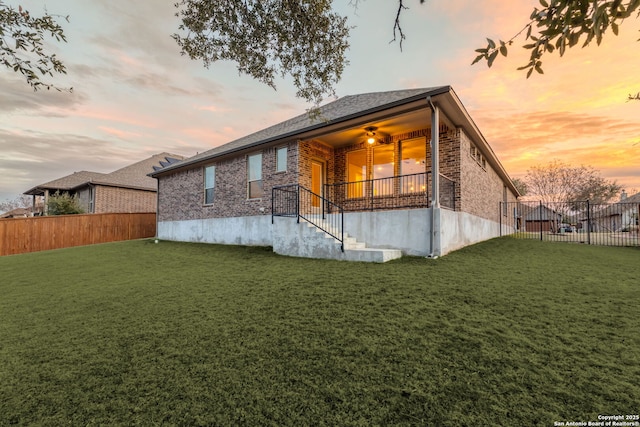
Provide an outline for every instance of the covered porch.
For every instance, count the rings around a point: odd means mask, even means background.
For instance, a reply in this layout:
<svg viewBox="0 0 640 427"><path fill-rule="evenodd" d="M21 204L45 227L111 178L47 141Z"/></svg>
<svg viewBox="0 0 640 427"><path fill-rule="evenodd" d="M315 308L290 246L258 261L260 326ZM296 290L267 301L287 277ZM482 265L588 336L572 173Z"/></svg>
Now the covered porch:
<svg viewBox="0 0 640 427"><path fill-rule="evenodd" d="M430 207L433 203L438 207L454 210L460 209L460 130L447 115L441 112L441 104L445 105L447 111L457 111L450 103L455 104L456 98L447 96L440 98L424 97L413 102L365 115L338 124L322 127L315 132L299 137L298 184L347 212L420 208ZM314 206L320 207L320 199L313 199Z"/></svg>
<svg viewBox="0 0 640 427"><path fill-rule="evenodd" d="M456 98L447 96L436 103L428 96L411 102L356 117L340 123L325 126L298 138L298 183L272 188L272 222L276 227L274 233L274 250L279 253L304 256L326 252L340 259L334 249L320 250L325 244L321 238L317 239L304 228L287 228L281 217L296 217L298 223L305 223L336 239L342 253L349 252L349 235L361 239L367 250L397 248L407 253L437 256L441 255L441 208L455 212L460 205L460 131L447 116L441 114L440 103L455 102Z"/></svg>

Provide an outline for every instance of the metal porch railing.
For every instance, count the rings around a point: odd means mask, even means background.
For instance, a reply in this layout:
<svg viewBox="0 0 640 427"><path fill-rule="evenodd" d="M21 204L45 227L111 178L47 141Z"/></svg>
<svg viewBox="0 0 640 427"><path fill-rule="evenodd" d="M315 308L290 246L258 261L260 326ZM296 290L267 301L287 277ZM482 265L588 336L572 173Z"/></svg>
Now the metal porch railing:
<svg viewBox="0 0 640 427"><path fill-rule="evenodd" d="M428 207L430 200L429 192L431 187L431 176L429 172L420 173L368 180L328 184L324 185L324 196L339 205L346 211L382 210L387 209ZM455 210L455 181L441 174L440 178L440 202L443 207Z"/></svg>

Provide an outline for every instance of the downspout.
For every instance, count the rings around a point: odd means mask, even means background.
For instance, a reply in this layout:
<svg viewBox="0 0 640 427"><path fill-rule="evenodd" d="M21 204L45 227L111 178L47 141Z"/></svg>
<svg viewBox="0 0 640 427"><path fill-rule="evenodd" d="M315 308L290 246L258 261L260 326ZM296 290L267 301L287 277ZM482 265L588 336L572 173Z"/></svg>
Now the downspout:
<svg viewBox="0 0 640 427"><path fill-rule="evenodd" d="M440 255L440 247L434 248L435 243L440 244L439 239L436 238L436 233L439 232L439 223L436 228L437 212L440 208L439 181L439 109L433 103L429 95L426 100L431 109L431 139L430 143L431 153L432 191L431 212L430 250L430 252L427 257L435 259Z"/></svg>
<svg viewBox="0 0 640 427"><path fill-rule="evenodd" d="M159 198L160 194L160 181L159 177L155 177L155 178L157 182L156 201L156 228L155 239L155 243L158 243L159 217L160 211L160 202Z"/></svg>

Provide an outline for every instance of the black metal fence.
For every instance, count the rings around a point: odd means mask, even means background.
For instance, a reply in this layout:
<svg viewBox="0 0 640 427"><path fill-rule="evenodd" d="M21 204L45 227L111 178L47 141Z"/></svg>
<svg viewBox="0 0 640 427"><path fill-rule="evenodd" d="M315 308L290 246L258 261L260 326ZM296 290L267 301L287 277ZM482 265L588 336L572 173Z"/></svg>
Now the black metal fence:
<svg viewBox="0 0 640 427"><path fill-rule="evenodd" d="M431 188L431 173L422 173L367 180L351 182L342 182L324 185L324 197L340 206L346 211L357 211L428 207L430 200L429 192ZM455 210L455 182L444 175L440 175L440 201L442 206L450 209Z"/></svg>
<svg viewBox="0 0 640 427"><path fill-rule="evenodd" d="M595 204L588 201L560 202L554 202L544 203L540 201L526 202L519 202L501 203L500 209L501 215L501 235L512 235L519 238L527 238L548 241L565 242L613 246L640 246L639 229L640 203L624 203Z"/></svg>
<svg viewBox="0 0 640 427"><path fill-rule="evenodd" d="M283 186L273 187L272 192L272 222L274 217L279 216L296 218L299 223L301 219L311 224L339 241L344 252L344 213L342 208L334 203L302 186L297 184L292 184Z"/></svg>

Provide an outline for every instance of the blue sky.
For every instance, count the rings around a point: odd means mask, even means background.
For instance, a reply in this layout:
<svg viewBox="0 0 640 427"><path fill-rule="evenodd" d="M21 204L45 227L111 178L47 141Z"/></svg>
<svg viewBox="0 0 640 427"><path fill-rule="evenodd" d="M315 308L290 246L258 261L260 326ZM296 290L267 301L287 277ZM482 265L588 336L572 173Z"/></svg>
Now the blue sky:
<svg viewBox="0 0 640 427"><path fill-rule="evenodd" d="M2 68L0 74L0 200L12 199L33 186L81 170L109 172L162 151L191 156L304 112L308 105L295 97L295 90L287 79L279 79L277 92L239 73L232 62L216 63L206 70L201 63L182 56L171 36L179 24L172 1L58 0L54 2L5 0L6 4L21 5L37 16L46 8L51 14L70 15L70 23L63 23L68 42L51 46L68 67L68 74L51 79L58 86L73 86L73 93L33 92L17 74ZM536 1L450 0L409 1L401 22L407 35L402 51L391 41L396 2L392 0L362 0L333 3L348 16L353 29L349 54L350 63L336 89L338 96L368 92L451 84L512 177L522 177L530 166L558 159L574 165L591 165L632 192L640 190L640 102L625 102L628 94L640 91L640 62L637 58L640 19L623 24L620 36L606 38L601 46L569 51L564 58L550 57L544 61L545 75L528 78L515 68L526 63L527 53L513 46L508 58L498 60L490 70L484 64L470 65L476 48L485 46L485 37L508 38L521 29Z"/></svg>

